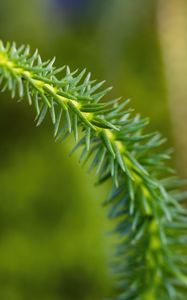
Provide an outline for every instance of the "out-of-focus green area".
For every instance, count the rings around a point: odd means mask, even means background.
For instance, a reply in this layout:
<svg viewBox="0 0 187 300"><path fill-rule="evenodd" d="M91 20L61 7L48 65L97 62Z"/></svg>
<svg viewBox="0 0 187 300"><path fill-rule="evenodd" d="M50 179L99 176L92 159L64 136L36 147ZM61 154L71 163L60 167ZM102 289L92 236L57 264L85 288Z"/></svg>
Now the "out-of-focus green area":
<svg viewBox="0 0 187 300"><path fill-rule="evenodd" d="M112 278L107 268L107 264L113 248L113 242L106 234L110 227L105 217L106 213L100 206L107 192L107 186L97 188L93 187L94 177L87 175L85 170L79 168L76 155L70 159L68 155L73 141L60 145L53 142L50 120L37 129L34 126L34 111L25 103L18 104L10 98L10 94L1 94L0 125L0 285L0 299L7 300L41 299L50 300L96 300L110 294ZM68 64L73 68L86 68L93 73L93 77L101 80L106 78L109 85L114 85L113 95L131 98L133 107L144 116L149 116L151 120L150 129L158 129L171 139L170 117L167 103L165 74L157 28L157 1L143 0L126 1L112 0L95 1L77 0L34 0L30 1L20 0L1 0L0 9L0 39L14 41L19 45L23 43L31 45L32 50L38 47L43 58L57 57L57 64Z"/></svg>

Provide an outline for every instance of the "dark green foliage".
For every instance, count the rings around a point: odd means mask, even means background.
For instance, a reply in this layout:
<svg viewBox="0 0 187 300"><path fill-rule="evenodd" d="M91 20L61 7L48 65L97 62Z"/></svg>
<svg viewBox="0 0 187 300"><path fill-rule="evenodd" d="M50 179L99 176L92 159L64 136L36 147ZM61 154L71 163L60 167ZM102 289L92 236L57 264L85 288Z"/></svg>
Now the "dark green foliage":
<svg viewBox="0 0 187 300"><path fill-rule="evenodd" d="M166 162L170 157L170 151L166 151L159 147L166 141L159 133L146 134L144 130L148 123L148 119L142 119L138 116L131 116L132 109L126 108L130 100L122 101L118 99L100 102L111 88L101 91L100 89L104 82L98 83L92 80L89 72L87 76L85 70L79 73L70 71L69 67L54 68L54 60L43 62L37 51L31 57L29 47L16 48L15 43L4 46L1 41L0 48L0 79L3 91L9 89L13 97L18 96L21 100L25 98L35 106L37 127L42 123L47 113L50 114L54 128L54 135L56 140L63 141L73 132L77 144L72 151L72 153L81 147L80 164L90 163L89 170L96 170L98 184L112 178L112 190L103 204L109 207L108 218L115 219L117 223L115 231L119 237L119 241L114 259L113 266L119 293L116 299L149 300L171 300L185 299L187 279L186 274L187 261L186 256L187 246L186 221L187 212L182 205L187 193L179 190L185 183L173 175L173 170L168 167Z"/></svg>

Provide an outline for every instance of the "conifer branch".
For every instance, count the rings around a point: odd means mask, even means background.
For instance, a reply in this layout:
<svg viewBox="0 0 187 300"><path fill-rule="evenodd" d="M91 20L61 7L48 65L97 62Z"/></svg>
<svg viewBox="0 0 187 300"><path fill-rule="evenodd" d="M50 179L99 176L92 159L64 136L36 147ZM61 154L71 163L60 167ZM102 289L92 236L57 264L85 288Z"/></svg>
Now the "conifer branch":
<svg viewBox="0 0 187 300"><path fill-rule="evenodd" d="M115 299L124 300L171 300L185 299L187 280L187 259L186 255L187 249L187 239L186 228L187 212L183 205L187 195L181 188L186 183L173 174L173 170L168 167L167 161L170 157L170 151L159 148L166 140L158 133L145 134L145 128L148 123L148 119L142 119L138 116L131 116L132 109L128 108L129 100L114 99L109 101L101 101L111 88L100 90L104 82L98 83L92 80L90 74L83 70L79 74L78 70L72 73L68 67L54 68L55 59L43 62L37 51L31 56L30 48L23 46L16 48L15 43L5 45L0 41L0 83L3 91L7 89L11 92L12 97L18 96L20 100L27 99L29 104L35 106L37 126L42 123L47 113L50 113L54 129L55 139L59 141L65 140L72 132L77 143L71 153L82 147L80 159L81 164L90 163L90 170L95 169L97 176L97 184L112 178L112 190L103 204L109 206L109 218L116 219L117 225L115 231L118 235L119 239L113 268L115 273L119 294Z"/></svg>

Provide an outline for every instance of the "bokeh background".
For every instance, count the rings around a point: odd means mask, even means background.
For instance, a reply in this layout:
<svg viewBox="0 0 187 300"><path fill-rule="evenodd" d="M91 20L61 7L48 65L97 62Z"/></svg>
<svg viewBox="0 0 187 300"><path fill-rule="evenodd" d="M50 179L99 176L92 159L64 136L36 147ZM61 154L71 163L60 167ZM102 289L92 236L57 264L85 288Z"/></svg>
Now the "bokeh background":
<svg viewBox="0 0 187 300"><path fill-rule="evenodd" d="M115 240L107 234L111 227L106 218L106 211L101 208L101 203L107 193L108 186L96 188L93 186L94 178L87 175L86 171L78 166L76 155L69 160L68 153L72 145L71 140L64 144L55 144L52 135L52 127L49 120L38 129L34 128L34 112L25 103L19 104L10 99L10 94L1 94L0 125L0 299L7 300L75 300L96 300L112 294L112 277L107 266L110 260ZM49 0L0 0L0 39L14 41L19 45L23 43L31 45L32 50L39 47L42 57L47 59L56 56L58 65L69 64L71 68L86 68L92 72L94 78L101 80L107 79L108 84L115 86L111 94L132 99L132 105L141 115L151 117L150 130L160 130L168 139L168 146L175 146L176 150L171 163L176 167L181 176L187 176L187 143L186 138L187 116L187 0Z"/></svg>

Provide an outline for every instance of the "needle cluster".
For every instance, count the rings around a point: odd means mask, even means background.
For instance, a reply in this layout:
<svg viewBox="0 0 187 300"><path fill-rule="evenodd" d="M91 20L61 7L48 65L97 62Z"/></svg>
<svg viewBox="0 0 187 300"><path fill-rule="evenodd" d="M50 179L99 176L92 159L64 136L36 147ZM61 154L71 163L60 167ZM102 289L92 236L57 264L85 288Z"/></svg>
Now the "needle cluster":
<svg viewBox="0 0 187 300"><path fill-rule="evenodd" d="M0 84L3 91L8 89L12 96L20 100L26 99L30 105L34 105L36 112L36 120L37 126L41 124L49 112L54 129L55 140L64 141L69 135L73 133L76 143L72 153L81 147L80 164L89 164L89 170L95 169L98 184L110 179L112 183L112 189L104 203L108 208L108 217L116 220L115 232L118 236L118 243L113 265L119 295L114 299L125 300L186 300L187 270L187 212L183 204L187 194L181 187L186 183L177 177L167 163L171 152L160 147L166 141L158 132L147 133L145 129L149 121L132 114L132 109L128 107L129 100L124 101L120 99L102 100L111 88L102 90L103 82L97 82L91 79L91 75L84 70L80 72L77 70L72 72L66 65L58 69L54 65L55 59L43 62L37 51L31 55L29 47L23 46L17 48L14 42L5 44L0 41Z"/></svg>

